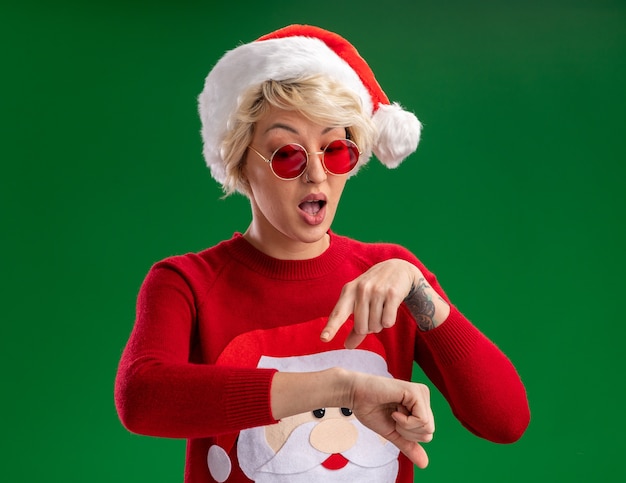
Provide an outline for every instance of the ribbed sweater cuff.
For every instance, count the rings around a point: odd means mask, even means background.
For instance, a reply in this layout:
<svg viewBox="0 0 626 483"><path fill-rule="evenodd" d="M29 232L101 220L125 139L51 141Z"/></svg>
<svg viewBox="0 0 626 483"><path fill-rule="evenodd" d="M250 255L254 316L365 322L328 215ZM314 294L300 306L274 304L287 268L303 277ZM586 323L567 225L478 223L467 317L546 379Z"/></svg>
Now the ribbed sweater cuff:
<svg viewBox="0 0 626 483"><path fill-rule="evenodd" d="M223 399L227 409L228 426L242 428L272 424L276 422L271 413L270 394L272 380L274 375L277 371L273 369L242 369L233 372L226 384Z"/></svg>
<svg viewBox="0 0 626 483"><path fill-rule="evenodd" d="M474 349L481 335L479 331L460 313L453 305L446 321L436 328L432 330L420 333L422 338L443 365L453 364L467 357Z"/></svg>

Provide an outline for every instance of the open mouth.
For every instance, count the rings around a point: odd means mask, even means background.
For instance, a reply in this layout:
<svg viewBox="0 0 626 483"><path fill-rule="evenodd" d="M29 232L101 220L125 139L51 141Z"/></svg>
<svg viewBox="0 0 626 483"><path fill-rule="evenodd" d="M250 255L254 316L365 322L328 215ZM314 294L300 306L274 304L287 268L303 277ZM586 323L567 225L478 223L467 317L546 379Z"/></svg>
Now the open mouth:
<svg viewBox="0 0 626 483"><path fill-rule="evenodd" d="M310 215L315 215L326 205L326 201L322 200L311 200L303 202L299 205L299 208L306 213Z"/></svg>

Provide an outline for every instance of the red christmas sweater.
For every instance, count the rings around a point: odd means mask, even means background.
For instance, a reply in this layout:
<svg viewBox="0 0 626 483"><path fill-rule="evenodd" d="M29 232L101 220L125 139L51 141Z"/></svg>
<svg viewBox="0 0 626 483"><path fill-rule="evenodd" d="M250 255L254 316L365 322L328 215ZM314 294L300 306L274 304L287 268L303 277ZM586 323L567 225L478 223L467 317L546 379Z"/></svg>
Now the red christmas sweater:
<svg viewBox="0 0 626 483"><path fill-rule="evenodd" d="M216 364L218 359L234 338L261 329L274 330L328 316L338 299L342 287L378 262L401 257L417 266L434 289L450 303L434 275L408 250L393 244L367 244L331 233L331 247L317 258L306 260L276 260L255 249L240 234L200 253L172 257L155 264L148 273L139 293L135 324L121 359L116 380L115 399L120 419L128 430L145 435L188 439L184 482L191 483L214 482L207 464L207 451L223 437L249 428L275 424L270 408L270 388L275 369ZM428 332L420 331L404 303L399 310L396 325L375 335L384 348L389 373L396 378L411 380L413 360L417 363L450 404L454 414L467 429L478 436L497 443L511 443L521 437L529 422L529 411L525 390L510 360L451 304L450 316L442 325ZM397 482L413 482L413 464L400 453ZM238 467L236 448L228 448L233 466L228 481L249 481Z"/></svg>

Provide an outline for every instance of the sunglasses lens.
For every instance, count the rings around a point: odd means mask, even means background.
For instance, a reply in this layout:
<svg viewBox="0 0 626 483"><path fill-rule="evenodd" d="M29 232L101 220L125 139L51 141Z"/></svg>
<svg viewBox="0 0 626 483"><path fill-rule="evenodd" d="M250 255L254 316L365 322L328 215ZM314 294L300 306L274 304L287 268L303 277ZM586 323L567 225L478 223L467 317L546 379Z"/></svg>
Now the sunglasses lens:
<svg viewBox="0 0 626 483"><path fill-rule="evenodd" d="M324 163L328 171L334 174L339 175L348 173L356 166L360 154L357 145L351 141L346 139L332 141L325 149L324 154Z"/></svg>
<svg viewBox="0 0 626 483"><path fill-rule="evenodd" d="M278 177L285 179L292 179L296 178L302 174L306 168L307 162L307 154L303 147L296 144L288 144L276 150L271 159L271 168Z"/></svg>

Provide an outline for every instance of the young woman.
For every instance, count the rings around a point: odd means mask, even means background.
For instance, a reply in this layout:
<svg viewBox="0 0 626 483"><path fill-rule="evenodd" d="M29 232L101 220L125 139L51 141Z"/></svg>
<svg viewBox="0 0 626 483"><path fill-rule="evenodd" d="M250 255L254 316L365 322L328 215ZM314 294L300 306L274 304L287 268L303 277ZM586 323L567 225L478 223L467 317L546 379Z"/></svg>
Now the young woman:
<svg viewBox="0 0 626 483"><path fill-rule="evenodd" d="M408 250L393 244L367 244L336 234L330 229L348 178L374 154L386 165L395 166L417 147L421 126L415 117L387 99L365 62L344 38L313 26L290 26L228 52L209 73L200 100L205 157L213 175L227 194L240 192L249 198L253 217L245 232L199 253L168 258L151 267L138 296L136 323L120 363L116 384L116 402L122 423L133 433L188 439L185 482L238 481L304 482L321 481L413 482L413 464L423 469L429 461L421 444L431 441L435 427L427 385L410 382L414 360L451 404L454 413L472 433L498 443L516 442L528 424L529 412L524 388L510 360L452 305L433 274Z"/></svg>

